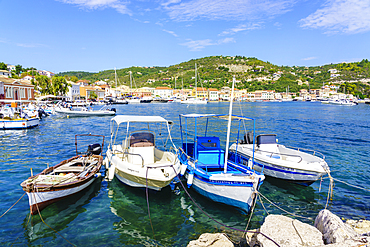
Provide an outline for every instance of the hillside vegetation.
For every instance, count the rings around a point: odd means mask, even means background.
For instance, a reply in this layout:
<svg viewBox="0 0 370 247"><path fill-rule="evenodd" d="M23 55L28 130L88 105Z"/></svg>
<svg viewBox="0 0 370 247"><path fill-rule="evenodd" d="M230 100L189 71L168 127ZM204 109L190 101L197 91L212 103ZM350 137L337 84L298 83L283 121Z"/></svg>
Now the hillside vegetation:
<svg viewBox="0 0 370 247"><path fill-rule="evenodd" d="M263 90L274 90L277 92L285 92L289 86L289 92L297 92L301 89L317 89L326 84L336 83L341 85L341 90L347 93L351 93L362 98L370 96L370 87L368 81L370 81L370 63L366 58L360 62L334 64L310 67L286 66L278 66L252 57L236 56L232 57L224 56L212 56L192 60L167 67L135 67L125 68L117 70L117 86L122 85L130 86L130 80L129 71L132 71L132 87L149 87L166 86L177 89L184 88L191 88L195 86L195 64L197 64L198 78L198 87L215 88L219 89L225 86L229 86L233 76L235 75L237 82L236 87L240 89L247 89L248 91ZM59 73L58 76L72 77L72 76L93 82L100 80L106 81L115 88L115 74L114 70L106 70L95 73L74 71ZM336 69L335 77L331 76L330 69Z"/></svg>

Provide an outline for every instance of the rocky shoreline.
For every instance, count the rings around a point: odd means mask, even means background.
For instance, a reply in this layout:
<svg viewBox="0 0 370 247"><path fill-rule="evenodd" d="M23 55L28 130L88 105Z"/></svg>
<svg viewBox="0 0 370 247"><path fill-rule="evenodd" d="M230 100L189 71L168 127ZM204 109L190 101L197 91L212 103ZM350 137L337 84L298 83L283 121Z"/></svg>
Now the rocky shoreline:
<svg viewBox="0 0 370 247"><path fill-rule="evenodd" d="M198 239L189 242L188 247L227 247L240 246L263 247L298 247L302 246L331 247L345 247L360 246L365 247L370 246L370 221L364 220L348 220L344 222L336 215L325 209L320 211L315 220L314 226L307 224L295 219L280 215L268 215L260 228L249 232L237 243L231 240L226 233L217 233L213 234L207 233L202 234Z"/></svg>

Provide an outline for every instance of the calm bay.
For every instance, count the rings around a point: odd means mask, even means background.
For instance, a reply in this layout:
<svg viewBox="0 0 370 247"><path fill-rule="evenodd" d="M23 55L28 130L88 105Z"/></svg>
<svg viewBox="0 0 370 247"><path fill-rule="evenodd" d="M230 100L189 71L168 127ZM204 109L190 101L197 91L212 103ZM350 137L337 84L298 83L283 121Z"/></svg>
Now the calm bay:
<svg viewBox="0 0 370 247"><path fill-rule="evenodd" d="M182 187L180 194L176 195L167 188L158 193L149 193L147 202L145 190L131 188L122 184L115 179L109 183L103 179L84 192L48 207L41 212L42 219L37 215L30 217L28 199L26 195L6 214L0 220L0 241L3 246L70 246L70 242L78 246L185 246L204 232L227 232L234 235L233 231L217 223L213 219L225 225L242 230L246 228L249 217L233 208L215 203L206 199L189 189L190 198ZM329 179L318 181L308 187L304 187L267 178L260 189L261 193L278 206L291 213L305 218L296 218L312 225L318 212L326 207L338 216L348 219L370 219L370 176L368 172L370 165L370 106L363 104L349 107L324 104L317 102L271 102L241 103L235 102L233 114L256 118L256 134L271 133L276 134L280 144L316 150L324 154L335 182L333 199L327 203ZM42 120L40 126L33 129L21 131L0 131L0 206L2 214L16 202L24 193L20 186L21 182L30 176L30 167L34 174L41 172L48 165L54 165L75 154L75 134L101 134L105 136L104 156L106 148L110 141L110 117L69 118L53 115ZM229 103L210 103L206 105L187 105L176 103L153 103L149 104L116 105L117 114L138 115L158 115L174 122L171 133L176 145L180 146L179 121L179 114L194 113L228 113ZM288 215L264 199L263 204L258 200L248 230L261 226L267 213ZM210 131L226 140L226 123L224 127L216 126ZM247 123L246 130L251 130ZM150 218L148 212L148 203L150 210ZM233 130L234 137L237 130ZM364 188L357 188L348 184Z"/></svg>

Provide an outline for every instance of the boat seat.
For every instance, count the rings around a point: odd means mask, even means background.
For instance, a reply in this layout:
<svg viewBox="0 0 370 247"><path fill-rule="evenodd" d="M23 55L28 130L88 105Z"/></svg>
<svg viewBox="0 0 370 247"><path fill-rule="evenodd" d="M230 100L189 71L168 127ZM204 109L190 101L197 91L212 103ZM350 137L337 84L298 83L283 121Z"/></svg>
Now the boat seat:
<svg viewBox="0 0 370 247"><path fill-rule="evenodd" d="M197 158L200 163L207 165L212 164L219 164L223 165L224 163L225 152L221 149L220 145L220 141L218 137L197 137L197 147L196 160Z"/></svg>

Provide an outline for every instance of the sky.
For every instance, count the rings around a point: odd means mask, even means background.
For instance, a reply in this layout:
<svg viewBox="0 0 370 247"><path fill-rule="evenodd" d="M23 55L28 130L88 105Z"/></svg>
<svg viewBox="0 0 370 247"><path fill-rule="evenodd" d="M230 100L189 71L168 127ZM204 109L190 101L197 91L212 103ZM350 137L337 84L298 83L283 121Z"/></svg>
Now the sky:
<svg viewBox="0 0 370 247"><path fill-rule="evenodd" d="M370 59L370 0L204 0L44 0L0 0L0 62L15 65L19 64L26 68L31 67L56 73L70 71L79 71L96 72L115 68L119 69L134 66L170 66L194 59L211 56L240 56L253 57L281 66L318 66L332 63L353 62Z"/></svg>

